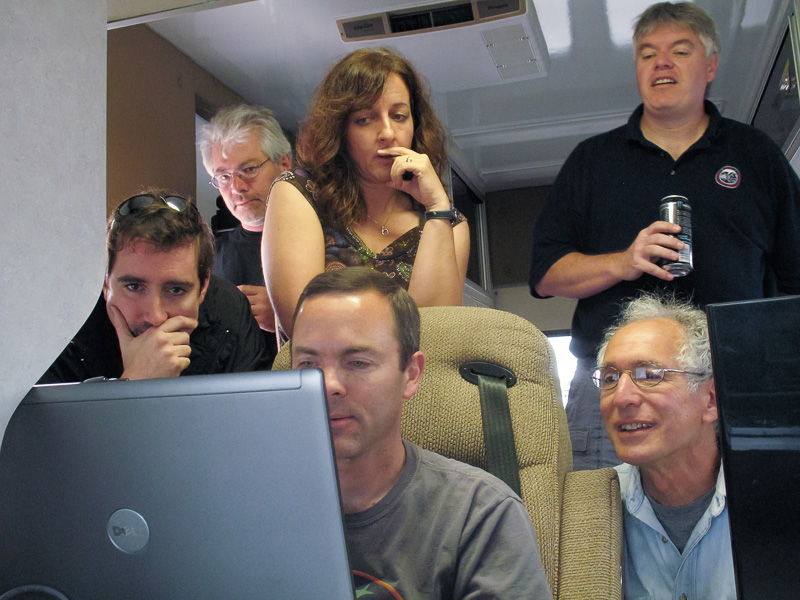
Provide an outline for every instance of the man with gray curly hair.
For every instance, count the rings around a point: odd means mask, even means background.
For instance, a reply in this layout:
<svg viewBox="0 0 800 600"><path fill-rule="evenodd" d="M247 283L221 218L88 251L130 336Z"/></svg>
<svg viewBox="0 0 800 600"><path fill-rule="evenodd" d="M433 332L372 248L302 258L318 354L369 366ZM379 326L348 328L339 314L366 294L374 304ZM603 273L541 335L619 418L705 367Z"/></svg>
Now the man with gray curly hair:
<svg viewBox="0 0 800 600"><path fill-rule="evenodd" d="M272 112L264 107L241 104L223 108L202 128L198 143L204 165L211 178L210 183L218 189L229 211L240 223L236 228L216 236L217 257L212 274L234 283L248 298L254 315L261 329L271 332L275 330L274 312L265 286L260 253L262 232L270 188L274 179L284 171L291 168L291 146Z"/></svg>
<svg viewBox="0 0 800 600"><path fill-rule="evenodd" d="M717 441L717 406L705 312L673 297L642 295L625 306L617 323L607 330L598 352L598 365L591 378L600 391L600 408L610 440L624 464L617 466L624 509L625 566L624 583L626 598L736 598L725 486Z"/></svg>

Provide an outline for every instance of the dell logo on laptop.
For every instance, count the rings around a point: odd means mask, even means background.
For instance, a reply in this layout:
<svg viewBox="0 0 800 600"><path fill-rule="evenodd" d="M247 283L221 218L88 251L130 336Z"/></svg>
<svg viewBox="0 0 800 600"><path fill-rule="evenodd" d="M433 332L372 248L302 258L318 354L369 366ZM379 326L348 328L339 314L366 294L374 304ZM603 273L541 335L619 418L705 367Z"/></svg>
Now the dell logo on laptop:
<svg viewBox="0 0 800 600"><path fill-rule="evenodd" d="M115 525L112 525L112 535L116 537L117 536L138 536L142 535L146 536L148 535L147 531L137 529L133 527L119 527Z"/></svg>
<svg viewBox="0 0 800 600"><path fill-rule="evenodd" d="M119 509L113 513L109 519L107 526L107 534L112 544L121 551L127 553L135 553L143 550L149 540L149 528L147 523L143 516L134 510L128 509Z"/></svg>

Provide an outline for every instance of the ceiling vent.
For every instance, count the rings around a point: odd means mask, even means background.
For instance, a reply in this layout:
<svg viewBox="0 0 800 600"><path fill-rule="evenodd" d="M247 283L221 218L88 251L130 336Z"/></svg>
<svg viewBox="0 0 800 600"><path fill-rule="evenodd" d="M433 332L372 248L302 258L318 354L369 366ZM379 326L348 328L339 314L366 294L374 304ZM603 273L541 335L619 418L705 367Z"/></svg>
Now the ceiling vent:
<svg viewBox="0 0 800 600"><path fill-rule="evenodd" d="M342 40L348 48L386 45L397 49L414 63L426 76L436 91L452 91L493 85L504 80L514 81L547 75L549 61L545 41L531 0L458 0L449 2L431 3L365 15L338 19L337 26Z"/></svg>

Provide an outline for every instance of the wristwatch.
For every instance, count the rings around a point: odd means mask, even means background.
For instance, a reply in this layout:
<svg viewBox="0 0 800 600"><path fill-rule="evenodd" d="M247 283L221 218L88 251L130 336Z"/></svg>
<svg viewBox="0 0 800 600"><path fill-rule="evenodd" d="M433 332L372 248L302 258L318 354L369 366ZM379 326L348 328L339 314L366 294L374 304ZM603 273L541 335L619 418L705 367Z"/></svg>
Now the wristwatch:
<svg viewBox="0 0 800 600"><path fill-rule="evenodd" d="M424 214L424 218L425 222L432 219L444 219L449 221L451 225L455 225L458 219L458 212L454 207L449 210L431 211L426 211Z"/></svg>

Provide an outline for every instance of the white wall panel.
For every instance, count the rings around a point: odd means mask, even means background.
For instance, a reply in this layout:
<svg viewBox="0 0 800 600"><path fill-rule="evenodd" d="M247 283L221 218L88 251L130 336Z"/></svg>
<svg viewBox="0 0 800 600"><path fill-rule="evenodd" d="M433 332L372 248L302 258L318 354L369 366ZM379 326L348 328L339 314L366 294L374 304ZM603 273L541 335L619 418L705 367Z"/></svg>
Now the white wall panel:
<svg viewBox="0 0 800 600"><path fill-rule="evenodd" d="M0 438L16 405L72 337L88 315L101 289L104 257L106 139L106 0L4 0L0 5L0 72L3 84L0 88L0 186L3 232L0 242L3 257L0 267L3 300L0 315L0 364L3 368L0 389Z"/></svg>

